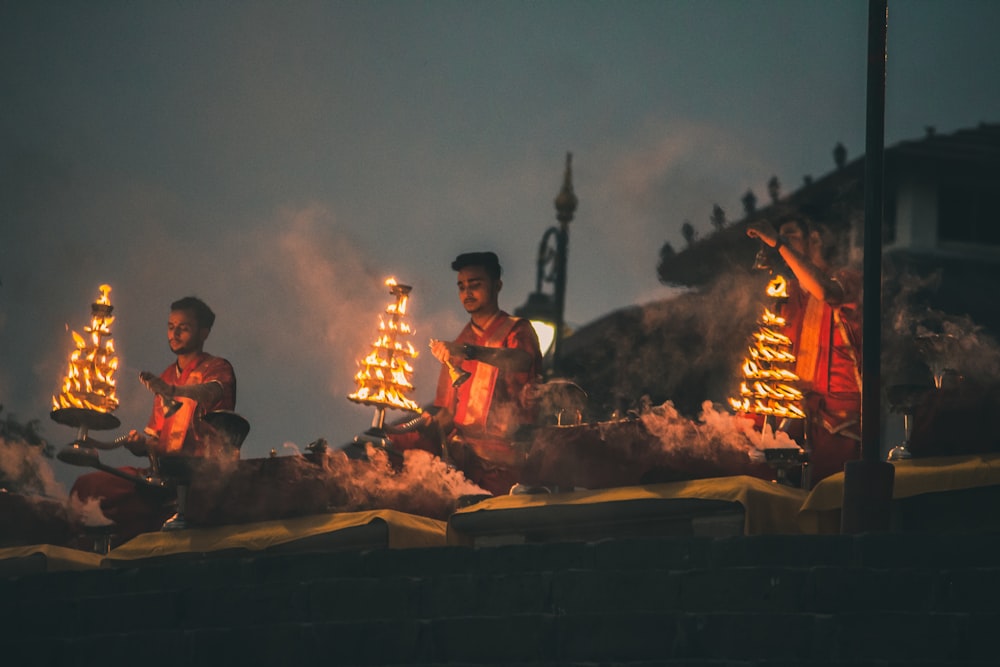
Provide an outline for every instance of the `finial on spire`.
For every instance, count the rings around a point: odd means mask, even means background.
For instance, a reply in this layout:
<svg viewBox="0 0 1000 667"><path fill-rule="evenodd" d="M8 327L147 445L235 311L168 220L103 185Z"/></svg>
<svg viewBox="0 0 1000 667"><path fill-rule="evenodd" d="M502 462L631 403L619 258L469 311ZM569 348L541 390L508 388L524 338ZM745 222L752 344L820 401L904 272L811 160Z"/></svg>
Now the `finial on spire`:
<svg viewBox="0 0 1000 667"><path fill-rule="evenodd" d="M573 189L572 180L572 152L567 152L566 157L566 162L563 185L555 200L555 207L557 211L557 220L564 225L568 224L573 218L578 202Z"/></svg>

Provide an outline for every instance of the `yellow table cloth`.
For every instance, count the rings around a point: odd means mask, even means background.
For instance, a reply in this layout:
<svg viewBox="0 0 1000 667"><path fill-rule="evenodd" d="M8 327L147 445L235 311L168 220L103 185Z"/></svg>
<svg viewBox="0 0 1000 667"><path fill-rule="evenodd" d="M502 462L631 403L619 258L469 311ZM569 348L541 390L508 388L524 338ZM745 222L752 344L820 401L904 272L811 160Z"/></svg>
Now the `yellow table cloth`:
<svg viewBox="0 0 1000 667"><path fill-rule="evenodd" d="M385 545L389 548L409 548L439 546L445 545L446 525L442 521L391 510L372 510L360 512L317 515L257 523L142 534L111 551L106 558L106 564L188 554L210 553L230 550L261 551L302 540L353 528L376 524L384 526L387 535Z"/></svg>
<svg viewBox="0 0 1000 667"><path fill-rule="evenodd" d="M950 457L937 457L916 459L894 462L895 468L893 498L900 499L923 494L996 485L1000 484L1000 454L981 454ZM808 533L820 533L839 532L841 510L843 499L844 473L841 472L822 480L805 499L799 514L799 525L802 531Z"/></svg>
<svg viewBox="0 0 1000 667"><path fill-rule="evenodd" d="M95 569L100 568L103 556L95 553L59 546L43 544L37 545L0 548L0 576L12 576L28 573Z"/></svg>
<svg viewBox="0 0 1000 667"><path fill-rule="evenodd" d="M740 503L745 511L744 534L783 533L798 533L797 513L806 495L805 491L750 476L730 476L678 482L551 494L527 494L499 496L460 510L455 514L564 505L579 505L650 499L697 499L720 500ZM449 543L455 544L463 542L463 537L457 534L449 523Z"/></svg>

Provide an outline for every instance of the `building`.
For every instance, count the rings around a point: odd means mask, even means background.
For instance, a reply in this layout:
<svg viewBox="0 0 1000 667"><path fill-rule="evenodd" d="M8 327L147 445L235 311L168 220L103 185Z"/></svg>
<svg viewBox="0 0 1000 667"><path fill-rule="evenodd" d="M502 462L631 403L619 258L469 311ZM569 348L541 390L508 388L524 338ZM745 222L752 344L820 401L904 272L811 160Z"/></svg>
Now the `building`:
<svg viewBox="0 0 1000 667"><path fill-rule="evenodd" d="M800 187L767 206L746 211L744 218L694 241L680 252L665 244L657 270L662 283L687 288L681 296L668 301L622 309L583 327L565 341L562 371L590 392L596 418L631 407L645 395L655 403L670 399L685 412L694 413L703 400L724 401L735 376L727 372L738 364L744 341L738 332L751 332L756 311L753 302L762 280L751 269L758 244L744 235L748 220L773 219L789 210L800 211L829 229L844 262L861 266L863 245L865 157L848 161L842 145L834 150L834 169L818 179L806 177ZM1000 213L988 204L1000 181L1000 124L983 124L945 135L929 129L924 137L890 146L885 151L883 246L883 307L883 372L911 375L922 359L915 339L918 334L941 334L942 327L977 339L954 364L961 373L993 373L992 362L1000 360L994 340L1000 337L1000 311L994 306L1000 285Z"/></svg>

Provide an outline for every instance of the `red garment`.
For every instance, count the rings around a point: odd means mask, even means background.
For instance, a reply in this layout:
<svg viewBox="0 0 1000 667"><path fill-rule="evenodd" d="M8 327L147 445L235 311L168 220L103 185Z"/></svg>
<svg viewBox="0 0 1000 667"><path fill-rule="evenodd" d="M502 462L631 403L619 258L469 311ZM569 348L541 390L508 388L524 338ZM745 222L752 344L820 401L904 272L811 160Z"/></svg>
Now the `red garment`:
<svg viewBox="0 0 1000 667"><path fill-rule="evenodd" d="M190 398L177 398L183 406L170 417L165 417L162 397L156 394L151 416L145 430L147 434L159 440L159 453L181 453L203 457L206 453L206 426L202 419L208 412L235 409L236 383L233 368L227 360L201 352L182 370L178 368L176 363L170 365L161 373L160 378L169 384L177 386L204 384L214 382L223 388L222 396L215 402L208 404L200 404Z"/></svg>
<svg viewBox="0 0 1000 667"><path fill-rule="evenodd" d="M788 298L780 312L786 319L786 331L793 342L793 351L798 361L795 371L801 378L800 386L806 395L805 410L807 415L804 447L809 451L812 484L843 470L844 462L860 457L861 353L860 307L861 275L851 269L841 269L830 276L843 287L844 301L836 307L810 296L794 279L788 282Z"/></svg>
<svg viewBox="0 0 1000 667"><path fill-rule="evenodd" d="M529 390L541 373L542 359L537 337L528 320L512 317L501 310L482 332L477 332L470 321L456 339L455 343L525 350L532 358L532 364L527 372L507 373L487 364L469 360L462 363L462 368L472 374L468 381L454 389L447 367L442 366L434 405L451 410L455 417L454 431L448 435L448 455L470 480L496 495L505 494L518 480L523 459L513 450L511 438L520 426L534 421L533 405Z"/></svg>
<svg viewBox="0 0 1000 667"><path fill-rule="evenodd" d="M434 406L450 408L455 416L456 425L463 435L509 438L521 424L533 422L532 406L524 390L534 382L541 371L542 361L538 339L528 320L512 317L501 310L482 332L477 333L470 321L453 342L461 344L524 350L532 356L532 365L528 371L520 373L505 373L492 366L469 360L462 362L462 369L471 373L472 377L457 388L453 388L447 367L441 367Z"/></svg>
<svg viewBox="0 0 1000 667"><path fill-rule="evenodd" d="M175 512L173 491L142 486L105 471L97 471L77 477L69 494L75 494L83 501L99 498L101 513L116 524L111 545L116 546L142 533L157 531ZM125 466L118 470L140 477L148 474L148 470Z"/></svg>
<svg viewBox="0 0 1000 667"><path fill-rule="evenodd" d="M160 452L177 451L194 456L204 456L207 452L205 435L206 427L201 418L208 412L218 410L231 410L235 408L236 382L232 365L224 359L202 353L181 370L173 363L159 376L168 383L179 386L217 382L223 387L223 395L219 400L210 404L198 404L191 399L179 398L183 405L173 417L165 418L161 396L155 396L152 414L145 431L156 439L165 433L177 449L168 449L169 441L160 443L157 448ZM143 532L155 531L174 513L172 492L142 486L103 471L78 476L71 490L83 501L98 497L102 513L117 525L114 544L120 544ZM145 475L146 471L131 467L124 467L120 469L132 475Z"/></svg>

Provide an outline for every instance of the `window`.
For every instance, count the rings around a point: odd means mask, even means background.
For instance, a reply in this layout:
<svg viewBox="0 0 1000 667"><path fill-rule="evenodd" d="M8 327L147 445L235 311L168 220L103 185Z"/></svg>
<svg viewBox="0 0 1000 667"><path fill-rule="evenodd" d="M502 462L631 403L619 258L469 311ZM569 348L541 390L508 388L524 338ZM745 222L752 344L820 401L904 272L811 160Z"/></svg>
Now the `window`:
<svg viewBox="0 0 1000 667"><path fill-rule="evenodd" d="M996 216L995 209L991 210L988 206L987 187L974 184L947 184L942 186L939 192L938 209L938 239L943 242L951 242L990 245L1000 245L1000 223Z"/></svg>

